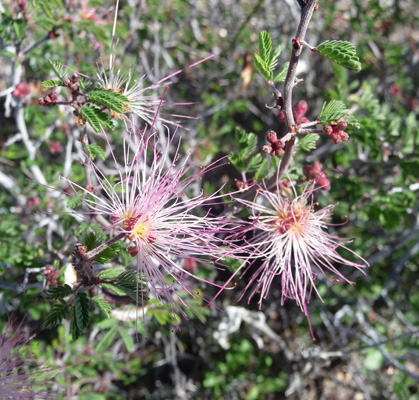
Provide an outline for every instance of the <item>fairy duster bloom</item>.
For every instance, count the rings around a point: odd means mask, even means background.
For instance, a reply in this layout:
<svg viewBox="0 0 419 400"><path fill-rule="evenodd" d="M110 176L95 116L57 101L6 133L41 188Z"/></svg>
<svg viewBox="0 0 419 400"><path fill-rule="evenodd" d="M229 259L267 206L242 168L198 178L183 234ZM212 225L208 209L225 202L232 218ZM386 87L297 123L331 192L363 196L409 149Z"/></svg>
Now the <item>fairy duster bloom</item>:
<svg viewBox="0 0 419 400"><path fill-rule="evenodd" d="M35 383L39 386L39 382L40 371L34 371L30 361L22 357L22 348L27 345L30 339L23 331L23 327L22 323L14 330L10 321L4 334L0 335L0 399L26 400L35 399L40 392L35 389ZM38 377L37 383L33 380Z"/></svg>
<svg viewBox="0 0 419 400"><path fill-rule="evenodd" d="M284 197L281 193L280 188L274 193L262 188L258 192L256 198L253 202L239 199L237 200L251 209L257 232L244 247L251 254L248 260L250 264L247 268L246 273L256 258L262 259L261 264L251 277L240 298L241 299L249 288L254 285L249 300L256 294L259 298L260 307L276 277L281 277L282 296L281 301L282 305L287 298L295 300L308 319L311 333L314 338L309 318L307 307L312 291L316 292L319 297L323 302L315 284L316 275L320 273L331 283L336 284L344 281L353 285L336 267L337 264L353 267L362 272L368 263L346 246L352 240L339 238L327 232L327 227L333 225L329 222L335 206L331 205L316 211L313 200L314 184L304 186L301 195L297 195L293 187L294 197ZM338 253L337 249L344 249L356 255L365 264L359 264L346 259Z"/></svg>
<svg viewBox="0 0 419 400"><path fill-rule="evenodd" d="M185 291L196 298L196 293L189 285L188 279L192 277L216 286L216 284L202 279L193 274L193 270L179 260L192 260L205 263L217 263L230 254L225 242L216 235L228 233L237 226L224 217L210 216L208 210L205 215L199 214L201 206L209 207L223 201L224 196L218 192L206 198L200 191L193 197L187 197L188 187L201 178L204 172L216 167L216 162L203 170L189 162L189 156L182 158L179 153L179 145L173 146L174 135L168 134L166 144L162 147L157 133L151 129L145 132L132 128L123 145L124 162L120 165L108 141L117 174L116 181L105 175L91 158L86 163L96 178L100 189L91 191L65 178L73 190L75 196L81 199L87 210L84 215L102 215L109 223L103 228L115 234L124 234L129 245L126 250L133 256L138 257L138 269L159 301L166 300L173 318L178 309L185 318L187 314L182 310L181 305L189 307L177 291ZM176 149L173 154L168 155L173 147ZM175 161L171 162L169 156Z"/></svg>

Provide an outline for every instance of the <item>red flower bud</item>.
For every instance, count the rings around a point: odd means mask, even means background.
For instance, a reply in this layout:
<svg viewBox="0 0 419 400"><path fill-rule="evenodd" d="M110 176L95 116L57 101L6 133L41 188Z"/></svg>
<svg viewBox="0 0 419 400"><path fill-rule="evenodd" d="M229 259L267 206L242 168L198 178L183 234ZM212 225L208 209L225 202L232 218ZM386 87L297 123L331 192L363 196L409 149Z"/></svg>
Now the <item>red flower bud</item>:
<svg viewBox="0 0 419 400"><path fill-rule="evenodd" d="M275 131L271 130L267 132L267 138L268 142L272 143L272 144L277 142L277 135Z"/></svg>
<svg viewBox="0 0 419 400"><path fill-rule="evenodd" d="M340 132L340 136L342 140L343 141L347 141L349 137L349 135L345 132Z"/></svg>
<svg viewBox="0 0 419 400"><path fill-rule="evenodd" d="M341 132L333 132L333 133L329 135L330 139L336 144L339 144L342 140L340 133Z"/></svg>
<svg viewBox="0 0 419 400"><path fill-rule="evenodd" d="M325 125L323 128L323 133L327 134L328 135L332 134L333 132L333 128L329 125Z"/></svg>
<svg viewBox="0 0 419 400"><path fill-rule="evenodd" d="M307 105L306 101L302 100L295 104L293 108L294 118L297 119L301 118L302 117L306 114L307 110Z"/></svg>
<svg viewBox="0 0 419 400"><path fill-rule="evenodd" d="M347 123L345 119L344 118L340 118L339 120L338 118L337 124L337 126L336 124L338 130L340 131L344 131L347 127Z"/></svg>

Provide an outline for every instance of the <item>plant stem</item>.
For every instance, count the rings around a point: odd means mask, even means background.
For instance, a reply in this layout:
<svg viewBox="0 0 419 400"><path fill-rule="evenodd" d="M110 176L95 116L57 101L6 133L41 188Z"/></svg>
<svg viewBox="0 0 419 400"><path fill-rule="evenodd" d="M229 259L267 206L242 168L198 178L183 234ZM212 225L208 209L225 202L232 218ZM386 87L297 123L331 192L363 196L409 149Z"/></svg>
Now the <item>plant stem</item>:
<svg viewBox="0 0 419 400"><path fill-rule="evenodd" d="M308 0L306 5L302 8L301 19L297 30L296 37L293 41L293 49L287 75L284 85L283 101L284 101L283 109L288 132L295 133L295 122L292 109L292 93L295 83L296 72L300 55L303 47L298 43L304 39L308 26L313 14L315 6L317 0ZM295 148L296 136L294 135L287 143L283 157L279 168L278 179L282 177L287 170L292 160Z"/></svg>

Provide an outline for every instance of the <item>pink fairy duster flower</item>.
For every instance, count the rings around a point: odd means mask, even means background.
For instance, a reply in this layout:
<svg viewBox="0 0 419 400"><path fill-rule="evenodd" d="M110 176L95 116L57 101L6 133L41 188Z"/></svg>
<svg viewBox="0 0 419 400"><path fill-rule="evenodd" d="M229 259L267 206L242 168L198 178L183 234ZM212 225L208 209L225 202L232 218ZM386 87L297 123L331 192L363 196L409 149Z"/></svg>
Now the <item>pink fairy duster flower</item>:
<svg viewBox="0 0 419 400"><path fill-rule="evenodd" d="M132 128L123 143L124 155L123 165L119 165L108 141L117 173L116 184L104 174L93 160L89 159L86 165L93 173L100 189L92 191L64 178L88 210L76 214L101 215L110 223L104 229L117 234L123 234L130 242L127 250L133 257L138 256L138 271L147 283L149 288L160 302L167 301L173 320L176 321L175 312L179 311L187 319L187 315L181 306L189 307L177 291L182 290L197 298L197 293L190 286L187 278L191 277L218 287L215 283L199 278L187 264L177 262L178 258L208 264L219 263L233 251L227 247L229 243L216 235L228 233L238 226L225 217L210 216L210 210L203 215L199 215L199 209L221 203L226 196L218 193L205 197L202 192L190 198L185 193L191 184L202 177L205 172L214 168L217 162L204 169L200 169L191 163L188 156L181 159L178 146L173 156L174 162L169 162L169 153L173 144L174 135L168 134L166 146L161 147L157 134L152 128L145 132Z"/></svg>
<svg viewBox="0 0 419 400"><path fill-rule="evenodd" d="M256 295L260 298L258 302L261 308L262 301L267 295L275 276L281 276L282 292L281 304L288 298L295 300L308 319L311 333L314 339L307 308L313 289L323 302L315 284L316 275L320 273L331 283L336 284L344 281L350 284L355 283L348 279L336 268L336 264L351 266L364 273L363 269L369 263L345 246L353 240L340 238L327 232L328 227L333 225L329 221L333 213L334 206L330 205L322 209L315 211L315 204L313 200L314 182L303 187L301 195L297 195L293 186L294 197L282 197L279 190L277 194L261 187L254 202L238 199L237 201L249 207L255 220L255 228L258 232L248 243L244 248L251 253L248 260L250 264L245 273L256 258L262 258L262 263L250 279L240 298L241 299L252 285L255 286L250 295L249 300ZM359 264L346 259L338 253L337 249L344 249L356 255L364 264ZM328 272L334 274L329 277Z"/></svg>
<svg viewBox="0 0 419 400"><path fill-rule="evenodd" d="M40 378L41 371L33 370L32 361L22 357L22 350L32 338L27 336L23 331L22 321L17 328L13 329L11 320L10 320L5 333L0 335L0 399L28 400L39 398L36 396L42 393L34 387L41 385Z"/></svg>

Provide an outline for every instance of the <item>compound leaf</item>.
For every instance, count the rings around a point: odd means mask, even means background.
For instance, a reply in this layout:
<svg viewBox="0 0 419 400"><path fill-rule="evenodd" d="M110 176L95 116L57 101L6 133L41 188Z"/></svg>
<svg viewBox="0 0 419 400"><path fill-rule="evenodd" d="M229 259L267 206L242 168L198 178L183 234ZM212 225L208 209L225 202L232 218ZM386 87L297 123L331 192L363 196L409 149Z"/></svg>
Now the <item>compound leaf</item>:
<svg viewBox="0 0 419 400"><path fill-rule="evenodd" d="M107 301L97 296L91 298L92 302L109 318L111 314L111 307Z"/></svg>
<svg viewBox="0 0 419 400"><path fill-rule="evenodd" d="M62 319L66 318L68 314L69 310L69 306L64 302L57 302L53 304L51 309L45 320L45 326L48 327L53 327L55 326L62 321Z"/></svg>
<svg viewBox="0 0 419 400"><path fill-rule="evenodd" d="M346 68L359 72L362 68L357 55L356 56L356 51L355 46L348 42L344 41L328 40L317 46L317 52L328 58L334 62Z"/></svg>
<svg viewBox="0 0 419 400"><path fill-rule="evenodd" d="M63 299L63 298L72 294L72 289L69 285L65 284L64 286L58 286L47 291L43 296L47 298L53 300Z"/></svg>
<svg viewBox="0 0 419 400"><path fill-rule="evenodd" d="M101 132L101 126L109 129L113 129L114 127L113 123L109 115L103 112L97 108L88 104L86 104L80 109L80 113L92 127L96 133Z"/></svg>
<svg viewBox="0 0 419 400"><path fill-rule="evenodd" d="M87 296L87 294L83 292L81 292L76 294L75 301L75 314L77 326L81 333L87 326L89 322L89 304Z"/></svg>
<svg viewBox="0 0 419 400"><path fill-rule="evenodd" d="M269 63L271 50L271 39L269 33L266 31L261 31L258 36L258 47L260 58L267 64Z"/></svg>
<svg viewBox="0 0 419 400"><path fill-rule="evenodd" d="M319 138L319 135L317 134L306 134L298 143L298 147L305 151L309 151L315 149L316 147L316 143Z"/></svg>
<svg viewBox="0 0 419 400"><path fill-rule="evenodd" d="M89 96L91 100L100 105L104 106L117 112L118 113L124 113L124 106L127 106L129 101L128 98L117 92L100 88L96 88L90 92Z"/></svg>
<svg viewBox="0 0 419 400"><path fill-rule="evenodd" d="M254 63L259 72L261 73L265 80L270 81L268 80L272 80L273 74L273 72L268 65L258 54L254 54L253 57Z"/></svg>
<svg viewBox="0 0 419 400"><path fill-rule="evenodd" d="M86 150L90 158L91 158L93 161L96 156L103 161L106 157L105 158L105 153L101 147L96 144L90 144L86 146Z"/></svg>

